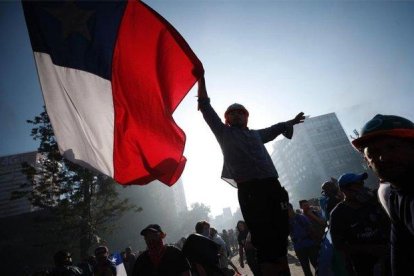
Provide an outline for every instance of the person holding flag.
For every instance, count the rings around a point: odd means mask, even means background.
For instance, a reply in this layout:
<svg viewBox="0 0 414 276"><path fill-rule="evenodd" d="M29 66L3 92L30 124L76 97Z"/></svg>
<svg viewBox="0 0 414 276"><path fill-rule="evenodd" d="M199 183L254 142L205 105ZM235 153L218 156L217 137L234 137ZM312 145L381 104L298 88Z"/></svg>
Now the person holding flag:
<svg viewBox="0 0 414 276"><path fill-rule="evenodd" d="M203 115L204 119L214 134L221 148L224 158L224 164L222 174L223 179L238 188L238 197L241 210L245 221L251 232L252 242L258 251L258 260L261 265L263 275L290 275L287 259L287 250L289 230L288 215L288 194L278 180L278 174L264 144L275 139L280 133L291 140L294 125L304 122L305 117L303 112L299 113L291 120L276 124L268 128L256 130L249 129L247 125L249 113L243 105L235 103L229 106L225 113L225 123L223 123L210 104L206 88L204 76L198 81L198 106Z"/></svg>

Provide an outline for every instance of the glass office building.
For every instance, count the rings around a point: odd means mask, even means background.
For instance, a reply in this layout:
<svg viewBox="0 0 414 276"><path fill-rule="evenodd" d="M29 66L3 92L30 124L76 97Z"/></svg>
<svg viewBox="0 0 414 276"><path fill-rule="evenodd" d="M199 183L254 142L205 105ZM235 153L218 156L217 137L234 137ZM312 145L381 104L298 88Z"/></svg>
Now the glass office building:
<svg viewBox="0 0 414 276"><path fill-rule="evenodd" d="M367 170L361 154L354 149L351 144L335 113L327 114L306 119L304 123L295 126L293 138L291 140L284 138L275 142L271 156L279 174L279 180L289 193L291 203L297 207L299 200L320 197L321 184L332 177L337 178L342 174L348 172L360 173ZM378 182L377 178L368 170L369 176L367 182L367 186L374 187Z"/></svg>

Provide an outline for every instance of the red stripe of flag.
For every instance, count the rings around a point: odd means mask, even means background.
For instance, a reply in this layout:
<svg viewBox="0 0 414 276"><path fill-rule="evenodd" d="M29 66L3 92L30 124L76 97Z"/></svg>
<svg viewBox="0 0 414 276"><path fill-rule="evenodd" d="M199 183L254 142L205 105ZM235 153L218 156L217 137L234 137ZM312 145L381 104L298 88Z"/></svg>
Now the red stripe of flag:
<svg viewBox="0 0 414 276"><path fill-rule="evenodd" d="M112 76L112 84L115 114L114 147L114 179L122 184L137 184L141 185L157 179L170 186L178 180L184 168L186 160L183 155L185 140L185 134L173 120L172 113L200 76L194 72L204 72L201 63L181 36L167 21L143 3L138 1L129 1L122 20L114 53Z"/></svg>

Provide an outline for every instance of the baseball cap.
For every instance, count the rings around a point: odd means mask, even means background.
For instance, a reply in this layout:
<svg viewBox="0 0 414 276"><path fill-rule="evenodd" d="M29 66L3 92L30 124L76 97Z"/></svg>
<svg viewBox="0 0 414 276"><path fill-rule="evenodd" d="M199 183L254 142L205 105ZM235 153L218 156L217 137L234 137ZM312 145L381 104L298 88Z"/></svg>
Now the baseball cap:
<svg viewBox="0 0 414 276"><path fill-rule="evenodd" d="M377 114L376 116L366 123L363 127L360 132L360 137L352 141L353 146L360 150L364 148L370 140L374 138L386 136L396 137L403 138L409 138L414 139L414 123L407 119L399 116L391 115L387 115Z"/></svg>
<svg viewBox="0 0 414 276"><path fill-rule="evenodd" d="M141 231L140 233L143 237L147 232L154 232L163 233L163 232L161 228L158 224L150 224Z"/></svg>
<svg viewBox="0 0 414 276"><path fill-rule="evenodd" d="M364 173L361 174L347 173L344 174L339 177L338 182L340 189L345 188L351 184L363 181L363 180L367 179L368 175L365 171Z"/></svg>

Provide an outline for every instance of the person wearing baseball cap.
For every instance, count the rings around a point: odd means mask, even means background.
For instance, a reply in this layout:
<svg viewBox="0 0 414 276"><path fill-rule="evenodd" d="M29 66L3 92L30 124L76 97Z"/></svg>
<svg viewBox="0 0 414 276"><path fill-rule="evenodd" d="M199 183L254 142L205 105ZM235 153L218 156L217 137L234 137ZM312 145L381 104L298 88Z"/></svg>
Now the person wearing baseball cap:
<svg viewBox="0 0 414 276"><path fill-rule="evenodd" d="M340 176L338 180L338 184L340 189L345 189L351 185L354 184L363 184L366 179L367 179L368 175L365 171L364 173L358 174L350 173L346 173Z"/></svg>
<svg viewBox="0 0 414 276"><path fill-rule="evenodd" d="M190 266L188 261L179 249L170 245L165 245L163 240L166 236L166 234L158 224L151 224L146 227L139 232L144 238L147 248L143 253L139 255L135 263L132 274L134 276L144 275L171 276L177 275L178 276L190 276Z"/></svg>
<svg viewBox="0 0 414 276"><path fill-rule="evenodd" d="M380 189L389 183L390 187L388 192L379 193L380 199L384 206L387 210L392 222L391 229L391 265L392 275L406 275L407 271L414 271L414 187L413 183L414 171L414 123L408 119L399 116L378 114L364 125L360 133L360 137L352 141L353 146L362 153L368 165L378 176L381 182Z"/></svg>
<svg viewBox="0 0 414 276"><path fill-rule="evenodd" d="M247 128L249 112L243 105L236 103L229 106L224 114L225 120L224 124L211 105L207 92L204 77L201 77L198 83L198 106L206 122L215 136L222 150L224 161L221 178L238 189L238 197L243 218L250 229L253 243L257 250L258 261L262 266L263 275L284 275L290 273L287 258L287 252L289 228L288 213L288 194L278 181L278 174L273 162L264 144L273 140L279 135L283 135L289 139L292 138L294 125L304 122L305 117L303 112L298 113L294 118L285 122L278 123L266 128L256 130ZM273 232L267 231L274 228Z"/></svg>
<svg viewBox="0 0 414 276"><path fill-rule="evenodd" d="M164 235L163 238L165 237L165 233L162 231L161 227L157 224L150 224L141 231L140 234L145 237L147 234L152 233L158 233Z"/></svg>
<svg viewBox="0 0 414 276"><path fill-rule="evenodd" d="M335 249L343 253L348 263L347 269L351 276L355 271L357 275L367 275L374 276L374 267L389 267L389 258L384 258L389 250L389 238L390 224L387 215L379 203L375 195L371 190L364 186L364 182L367 178L368 174L364 172L359 174L351 173L342 174L338 179L338 184L339 188L346 198L341 202L331 211L330 231L333 245ZM382 271L384 275L388 275L386 271ZM384 264L383 266L377 264Z"/></svg>

